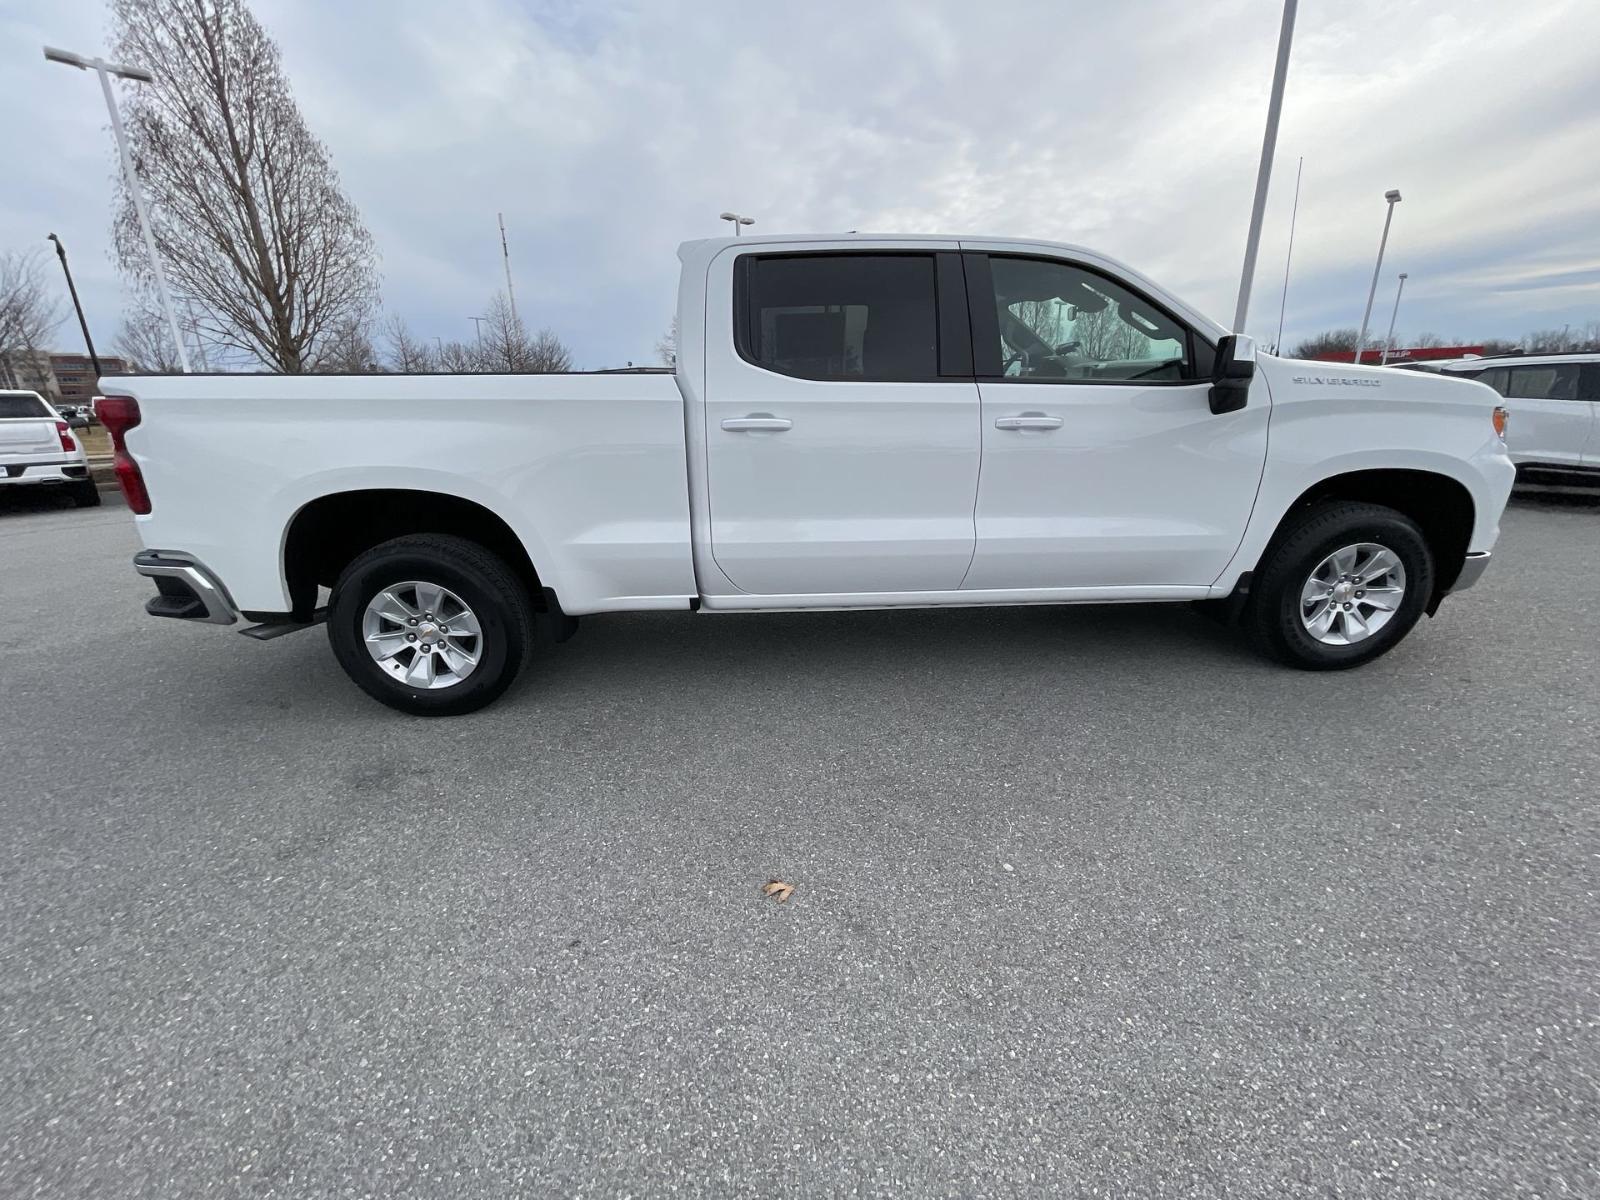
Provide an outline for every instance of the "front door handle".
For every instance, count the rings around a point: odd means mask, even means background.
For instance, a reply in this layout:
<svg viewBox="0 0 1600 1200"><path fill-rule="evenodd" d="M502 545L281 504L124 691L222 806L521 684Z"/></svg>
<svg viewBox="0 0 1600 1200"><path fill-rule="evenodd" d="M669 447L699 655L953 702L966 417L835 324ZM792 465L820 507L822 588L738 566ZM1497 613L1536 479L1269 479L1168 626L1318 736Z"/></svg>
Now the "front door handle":
<svg viewBox="0 0 1600 1200"><path fill-rule="evenodd" d="M995 428L1002 430L1051 430L1059 428L1063 425L1063 418L1041 414L1026 414L1024 415L996 418Z"/></svg>
<svg viewBox="0 0 1600 1200"><path fill-rule="evenodd" d="M767 416L749 416L742 418L734 418L726 419L721 422L721 428L726 431L765 431L778 432L790 430L792 423L789 419Z"/></svg>

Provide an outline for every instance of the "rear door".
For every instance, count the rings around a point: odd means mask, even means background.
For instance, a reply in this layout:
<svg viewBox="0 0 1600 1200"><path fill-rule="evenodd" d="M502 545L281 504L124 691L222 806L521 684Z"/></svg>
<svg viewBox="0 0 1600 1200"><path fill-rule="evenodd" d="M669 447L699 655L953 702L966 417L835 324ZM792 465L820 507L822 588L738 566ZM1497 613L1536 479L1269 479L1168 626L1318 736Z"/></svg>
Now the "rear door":
<svg viewBox="0 0 1600 1200"><path fill-rule="evenodd" d="M44 401L35 394L27 392L0 392L0 464L16 464L44 457L57 458L61 453L61 444L55 425L55 417Z"/></svg>
<svg viewBox="0 0 1600 1200"><path fill-rule="evenodd" d="M973 380L960 260L953 244L922 244L901 250L728 251L713 264L710 312L731 300L732 344L719 346L728 318L708 320L706 428L712 556L723 575L742 592L766 595L817 595L956 590L972 559L980 451L978 391Z"/></svg>

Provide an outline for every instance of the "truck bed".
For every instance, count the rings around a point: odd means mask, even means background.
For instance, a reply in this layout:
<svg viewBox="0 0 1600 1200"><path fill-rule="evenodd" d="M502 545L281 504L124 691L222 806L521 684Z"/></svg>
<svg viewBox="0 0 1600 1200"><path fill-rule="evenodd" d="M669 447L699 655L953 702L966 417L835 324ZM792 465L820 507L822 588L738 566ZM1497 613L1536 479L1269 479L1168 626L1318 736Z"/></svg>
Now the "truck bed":
<svg viewBox="0 0 1600 1200"><path fill-rule="evenodd" d="M142 417L125 439L148 484L153 510L136 521L147 549L182 549L201 556L220 575L243 611L286 612L291 606L282 572L284 534L303 505L331 493L409 489L455 496L500 515L522 540L535 566L561 578L564 609L574 614L610 609L686 607L695 592L686 483L683 403L676 379L668 374L306 376L172 375L107 378L102 390L135 397Z"/></svg>

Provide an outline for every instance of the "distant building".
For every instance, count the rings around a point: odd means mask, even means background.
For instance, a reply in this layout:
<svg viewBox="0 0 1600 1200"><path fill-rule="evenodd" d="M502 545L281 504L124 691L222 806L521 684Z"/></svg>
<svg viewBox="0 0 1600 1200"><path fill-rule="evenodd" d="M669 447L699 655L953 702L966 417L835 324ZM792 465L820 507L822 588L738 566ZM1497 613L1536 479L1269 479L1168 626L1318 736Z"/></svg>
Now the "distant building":
<svg viewBox="0 0 1600 1200"><path fill-rule="evenodd" d="M0 387L37 392L53 405L61 402L60 393L53 374L48 353L40 351L11 350L0 357Z"/></svg>
<svg viewBox="0 0 1600 1200"><path fill-rule="evenodd" d="M39 352L11 352L0 366L0 386L36 391L54 406L71 405L87 405L98 392L93 365L87 355ZM100 366L105 375L127 374L132 369L128 360L118 357L100 357Z"/></svg>
<svg viewBox="0 0 1600 1200"><path fill-rule="evenodd" d="M93 365L86 355L68 354L50 354L48 360L57 396L51 403L74 405L87 405L98 392ZM126 374L129 370L129 363L123 358L102 356L99 361L103 375Z"/></svg>

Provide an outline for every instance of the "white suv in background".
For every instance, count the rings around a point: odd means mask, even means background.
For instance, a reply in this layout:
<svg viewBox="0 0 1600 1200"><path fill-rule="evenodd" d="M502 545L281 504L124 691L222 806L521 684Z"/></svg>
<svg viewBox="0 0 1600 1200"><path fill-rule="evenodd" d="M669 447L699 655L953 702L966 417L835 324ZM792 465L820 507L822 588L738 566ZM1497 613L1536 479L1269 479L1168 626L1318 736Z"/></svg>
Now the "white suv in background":
<svg viewBox="0 0 1600 1200"><path fill-rule="evenodd" d="M0 487L28 485L55 485L67 488L78 507L96 506L100 503L99 491L90 476L85 451L64 419L35 391L0 391Z"/></svg>
<svg viewBox="0 0 1600 1200"><path fill-rule="evenodd" d="M1463 360L1446 365L1442 373L1483 381L1505 397L1510 422L1505 436L1510 457L1519 468L1600 478L1600 352Z"/></svg>

